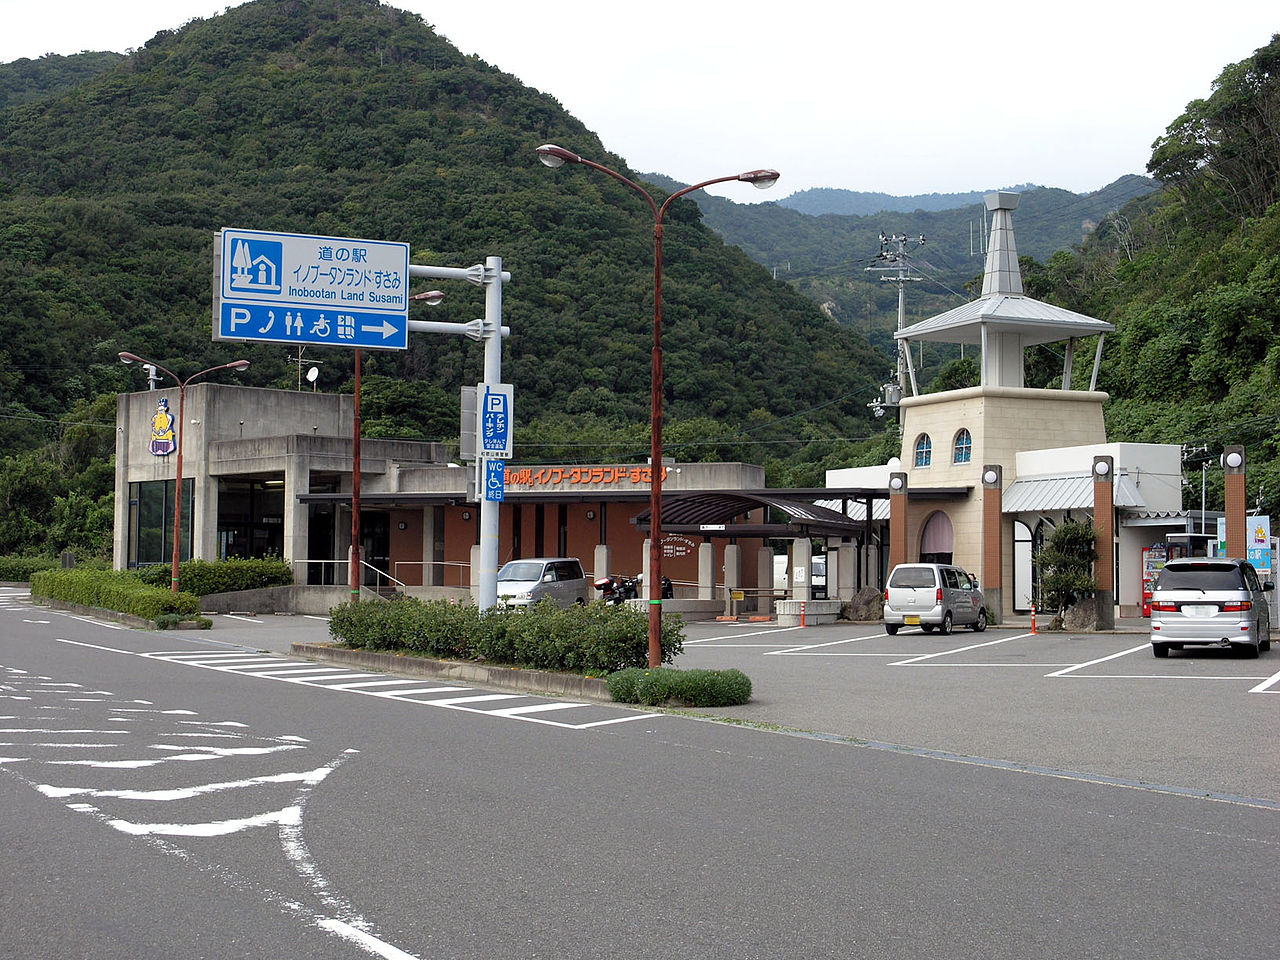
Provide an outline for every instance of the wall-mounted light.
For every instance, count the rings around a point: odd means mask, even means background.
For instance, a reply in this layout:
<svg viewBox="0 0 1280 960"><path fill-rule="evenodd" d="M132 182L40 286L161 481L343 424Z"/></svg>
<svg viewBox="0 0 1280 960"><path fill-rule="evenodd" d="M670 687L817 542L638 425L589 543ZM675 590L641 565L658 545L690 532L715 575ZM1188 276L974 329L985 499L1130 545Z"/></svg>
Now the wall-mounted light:
<svg viewBox="0 0 1280 960"><path fill-rule="evenodd" d="M461 519L464 521L470 521L472 517L472 513L468 510L464 510L461 514Z"/></svg>
<svg viewBox="0 0 1280 960"><path fill-rule="evenodd" d="M1100 477L1104 477L1109 474L1111 467L1110 463L1105 460L1099 460L1094 463L1094 473Z"/></svg>
<svg viewBox="0 0 1280 960"><path fill-rule="evenodd" d="M893 475L889 481L889 487L893 490L900 490L903 488L904 482L903 478L898 475Z"/></svg>
<svg viewBox="0 0 1280 960"><path fill-rule="evenodd" d="M1239 469L1243 463L1243 455L1238 451L1231 451L1224 456L1223 461L1224 465L1232 469Z"/></svg>
<svg viewBox="0 0 1280 960"><path fill-rule="evenodd" d="M983 473L983 482L989 484L994 484L998 479L999 475L995 470L989 469Z"/></svg>
<svg viewBox="0 0 1280 960"><path fill-rule="evenodd" d="M407 529L407 522L402 520L398 522L397 526L400 531L403 531Z"/></svg>
<svg viewBox="0 0 1280 960"><path fill-rule="evenodd" d="M596 517L596 511L588 509L585 515L587 520L594 520Z"/></svg>

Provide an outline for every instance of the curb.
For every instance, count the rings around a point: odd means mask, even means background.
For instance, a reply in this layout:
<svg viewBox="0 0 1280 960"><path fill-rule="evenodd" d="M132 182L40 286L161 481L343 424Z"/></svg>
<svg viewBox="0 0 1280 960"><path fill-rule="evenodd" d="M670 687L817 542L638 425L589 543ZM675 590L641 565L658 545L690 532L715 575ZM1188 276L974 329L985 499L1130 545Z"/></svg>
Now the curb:
<svg viewBox="0 0 1280 960"><path fill-rule="evenodd" d="M416 656L381 653L317 643L295 642L290 645L292 655L319 661L335 663L410 676L449 680L522 692L613 702L604 679L538 670L485 665L480 663L439 660Z"/></svg>

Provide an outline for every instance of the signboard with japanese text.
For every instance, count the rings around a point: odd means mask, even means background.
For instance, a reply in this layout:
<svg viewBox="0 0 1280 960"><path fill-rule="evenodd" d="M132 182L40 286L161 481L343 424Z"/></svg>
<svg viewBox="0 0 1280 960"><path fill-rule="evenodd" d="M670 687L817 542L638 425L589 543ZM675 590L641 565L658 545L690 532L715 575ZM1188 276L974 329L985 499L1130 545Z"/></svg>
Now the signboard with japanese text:
<svg viewBox="0 0 1280 960"><path fill-rule="evenodd" d="M484 460L485 469L484 500L502 502L505 498L505 463L501 460Z"/></svg>
<svg viewBox="0 0 1280 960"><path fill-rule="evenodd" d="M512 458L512 445L513 387L509 384L478 384L477 389L477 452L479 456L495 458Z"/></svg>
<svg viewBox="0 0 1280 960"><path fill-rule="evenodd" d="M216 281L213 308L214 339L405 350L408 343L408 243L276 233L225 228L215 236Z"/></svg>

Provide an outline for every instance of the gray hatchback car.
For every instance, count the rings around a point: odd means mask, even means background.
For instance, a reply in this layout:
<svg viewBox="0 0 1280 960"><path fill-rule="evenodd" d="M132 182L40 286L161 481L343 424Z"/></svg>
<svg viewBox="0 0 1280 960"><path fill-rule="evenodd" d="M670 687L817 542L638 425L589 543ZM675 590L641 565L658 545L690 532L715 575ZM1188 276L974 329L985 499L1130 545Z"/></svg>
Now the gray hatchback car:
<svg viewBox="0 0 1280 960"><path fill-rule="evenodd" d="M977 633L986 629L988 621L984 598L974 578L962 568L950 564L908 563L896 565L890 575L884 595L883 615L886 632L893 635L903 626L919 626L927 633L937 629L944 634L950 634L954 626L971 626Z"/></svg>
<svg viewBox="0 0 1280 960"><path fill-rule="evenodd" d="M584 574L580 561L575 558L529 558L509 561L497 572L497 601L504 606L527 606L535 604L544 599L549 599L565 609L574 604L585 604L591 600L591 586Z"/></svg>
<svg viewBox="0 0 1280 960"><path fill-rule="evenodd" d="M1271 581L1261 582L1253 565L1246 560L1235 558L1183 558L1167 562L1158 577L1151 598L1151 645L1155 657L1167 657L1170 651L1193 645L1229 648L1253 659L1270 648L1271 619L1267 593L1275 589Z"/></svg>

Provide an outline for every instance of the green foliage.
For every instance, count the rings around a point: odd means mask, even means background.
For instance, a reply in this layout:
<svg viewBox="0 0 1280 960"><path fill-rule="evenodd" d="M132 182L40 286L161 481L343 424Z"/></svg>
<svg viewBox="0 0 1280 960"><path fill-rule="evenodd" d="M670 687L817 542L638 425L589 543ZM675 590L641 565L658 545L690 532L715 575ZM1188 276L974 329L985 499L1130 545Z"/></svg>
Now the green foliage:
<svg viewBox="0 0 1280 960"><path fill-rule="evenodd" d="M144 583L136 574L109 570L37 570L31 577L31 594L36 600L55 600L82 606L112 610L154 621L164 614L175 614L181 619L191 619L199 614L199 600L193 593L184 592L176 593Z"/></svg>
<svg viewBox="0 0 1280 960"><path fill-rule="evenodd" d="M1095 531L1090 523L1068 520L1057 527L1045 547L1036 554L1035 563L1040 572L1040 601L1045 608L1057 611L1059 615L1078 600L1093 595L1096 588L1093 567L1097 559Z"/></svg>
<svg viewBox="0 0 1280 960"><path fill-rule="evenodd" d="M119 349L144 353L180 374L227 360L227 345L209 341L212 232L223 226L407 241L417 262L462 267L499 254L515 280L504 292L504 320L512 329L503 371L521 399L515 455L529 462L554 442L590 435L599 446L570 446L573 461L600 461L613 448L639 463L647 452L652 324L652 218L648 207L623 186L581 167L549 172L533 157L536 146L552 139L630 175L625 165L550 97L451 46L419 17L370 0L323 0L302 4L257 0L156 36L113 68L5 113L0 162L0 318L8 335L0 350L0 411L33 420L0 420L0 455L48 442L44 427L81 399L141 387L140 375L115 361ZM706 417L721 426L715 435L687 436L692 455L802 461L796 437L864 437L870 432L866 404L884 360L858 333L841 326L702 225L693 202L681 202L669 213L664 304L667 426ZM365 352L363 415L367 436L456 441L458 388L481 379L484 348L464 338L414 334L408 351ZM238 380L253 385L294 387L297 370L277 345L253 344L236 349L254 363ZM456 283L440 307L414 306L415 317L463 323L483 314L483 290ZM322 390L350 381L352 352L320 350ZM751 420L758 410L781 425L763 446ZM16 344L44 344L41 365L21 364ZM40 60L51 76L60 65Z"/></svg>
<svg viewBox="0 0 1280 960"><path fill-rule="evenodd" d="M606 681L612 699L618 702L635 703L652 706L671 704L699 707L714 707L746 704L749 700L752 688L750 679L737 669L717 670L696 669L692 670L652 669L633 667L611 674Z"/></svg>
<svg viewBox="0 0 1280 960"><path fill-rule="evenodd" d="M448 660L477 660L541 670L559 670L596 676L649 662L649 617L642 611L599 603L573 606L563 611L547 600L527 609L498 607L484 611L469 603L399 597L384 603L345 603L333 609L329 625L330 636L350 646L370 650L400 650ZM662 617L662 663L670 663L684 647L684 625L679 616Z"/></svg>
<svg viewBox="0 0 1280 960"><path fill-rule="evenodd" d="M179 563L179 585L182 590L200 597L212 594L292 585L294 581L292 567L285 560L232 558L220 561L190 560ZM157 564L142 569L137 575L142 581L153 586L169 588L171 584L172 570L171 564Z"/></svg>
<svg viewBox="0 0 1280 960"><path fill-rule="evenodd" d="M47 557L12 556L0 556L0 582L29 582L35 571L61 569L60 561Z"/></svg>

